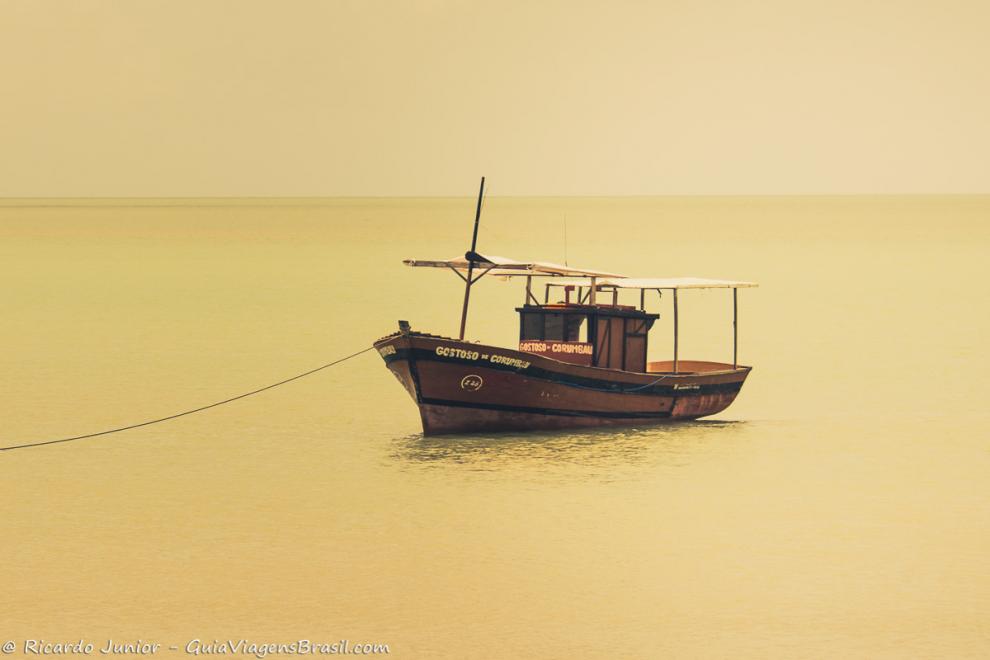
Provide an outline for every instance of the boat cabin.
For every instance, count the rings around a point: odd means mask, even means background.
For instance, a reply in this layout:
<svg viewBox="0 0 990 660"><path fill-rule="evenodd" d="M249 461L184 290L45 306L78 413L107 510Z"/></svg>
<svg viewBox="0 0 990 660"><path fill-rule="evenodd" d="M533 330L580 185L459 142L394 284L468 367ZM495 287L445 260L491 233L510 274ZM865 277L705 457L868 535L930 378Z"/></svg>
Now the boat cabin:
<svg viewBox="0 0 990 660"><path fill-rule="evenodd" d="M639 372L646 372L648 332L659 316L629 306L584 304L565 302L554 304L527 304L516 309L520 316L519 351L539 354L569 363Z"/></svg>

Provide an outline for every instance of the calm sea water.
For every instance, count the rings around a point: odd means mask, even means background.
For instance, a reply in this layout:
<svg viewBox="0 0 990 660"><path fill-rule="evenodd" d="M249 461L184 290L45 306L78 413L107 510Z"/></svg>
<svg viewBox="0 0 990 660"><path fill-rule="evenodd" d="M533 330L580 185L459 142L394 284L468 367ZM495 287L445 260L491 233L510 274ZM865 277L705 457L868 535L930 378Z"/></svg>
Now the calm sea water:
<svg viewBox="0 0 990 660"><path fill-rule="evenodd" d="M299 638L389 643L393 657L706 658L984 658L990 656L990 469L987 259L990 237L990 198L489 199L484 211L478 251L650 276L692 275L756 280L762 288L740 291L740 361L756 368L733 407L712 420L657 428L423 439L414 405L374 353L250 399L168 423L83 442L0 453L0 640L152 640L182 648L190 639L284 642ZM0 208L0 427L0 445L79 434L166 415L268 384L368 346L406 318L418 330L455 333L462 290L452 273L404 268L401 258L444 258L465 252L475 203L466 199L422 200L44 203L7 201ZM725 290L682 294L682 359L731 359L731 297ZM515 342L521 285L484 279L473 294L468 337L507 346ZM663 317L651 342L651 360L670 356L669 301L653 301Z"/></svg>

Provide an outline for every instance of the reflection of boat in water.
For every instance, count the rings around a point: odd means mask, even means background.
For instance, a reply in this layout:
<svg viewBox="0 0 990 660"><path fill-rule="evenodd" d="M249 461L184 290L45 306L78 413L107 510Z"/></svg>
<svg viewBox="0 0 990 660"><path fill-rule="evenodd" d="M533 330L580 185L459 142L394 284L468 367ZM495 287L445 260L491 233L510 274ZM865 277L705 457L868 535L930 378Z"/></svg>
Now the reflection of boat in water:
<svg viewBox="0 0 990 660"><path fill-rule="evenodd" d="M466 282L459 339L416 332L401 320L399 331L374 343L381 356L418 405L425 434L655 424L673 420L693 419L718 413L731 405L752 367L737 364L736 306L738 288L756 286L752 283L692 278L632 278L588 269L480 255L475 251L481 203L480 194L471 251L460 258L434 261L406 260L407 266L449 268ZM678 359L677 296L682 289L731 288L733 295L733 364ZM516 310L520 316L519 345L514 349L463 341L471 286L484 275L526 278L526 302ZM648 333L660 315L646 311L645 293L649 290L673 292L674 353L672 361L647 362ZM541 304L533 294L533 277L568 278L562 285L559 280L548 279ZM619 305L619 292L639 291L639 305ZM565 299L551 304L550 293L562 289Z"/></svg>
<svg viewBox="0 0 990 660"><path fill-rule="evenodd" d="M393 439L391 456L409 465L431 468L446 464L468 466L473 471L501 470L508 467L533 468L540 472L555 466L564 472L589 476L587 469L606 468L600 475L610 478L615 476L615 469L643 464L677 467L693 461L696 455L708 451L707 439L714 433L724 433L733 428L737 439L744 431L746 422L723 420L699 420L692 422L674 422L646 427L567 429L535 432L531 431L480 432L455 436L458 442L449 442L449 436L416 433Z"/></svg>

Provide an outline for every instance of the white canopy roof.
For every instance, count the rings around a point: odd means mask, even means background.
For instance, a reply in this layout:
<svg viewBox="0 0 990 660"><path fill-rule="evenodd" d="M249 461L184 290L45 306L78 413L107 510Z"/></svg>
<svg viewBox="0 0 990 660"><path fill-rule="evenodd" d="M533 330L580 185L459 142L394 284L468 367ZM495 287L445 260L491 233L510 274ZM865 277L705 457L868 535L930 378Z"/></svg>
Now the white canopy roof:
<svg viewBox="0 0 990 660"><path fill-rule="evenodd" d="M725 288L741 288L758 287L757 283L749 282L687 277L679 278L604 278L596 280L598 287L613 288L661 290L686 289ZM586 287L591 285L588 279L567 279L553 282L552 286L565 286L570 285Z"/></svg>
<svg viewBox="0 0 990 660"><path fill-rule="evenodd" d="M757 283L741 281L722 280L691 277L681 277L679 278L636 278L604 279L597 281L600 286L631 289L665 289L670 290L679 289L738 288L758 287Z"/></svg>
<svg viewBox="0 0 990 660"><path fill-rule="evenodd" d="M483 256L484 259L495 266L488 270L486 274L498 276L533 276L610 278L617 281L625 277L621 275L588 269L576 268L549 262L524 262L498 256ZM462 256L446 260L421 260L409 259L402 262L408 266L421 267L451 268L461 271L466 271L469 265L466 257ZM475 269L487 269L488 264L475 262Z"/></svg>

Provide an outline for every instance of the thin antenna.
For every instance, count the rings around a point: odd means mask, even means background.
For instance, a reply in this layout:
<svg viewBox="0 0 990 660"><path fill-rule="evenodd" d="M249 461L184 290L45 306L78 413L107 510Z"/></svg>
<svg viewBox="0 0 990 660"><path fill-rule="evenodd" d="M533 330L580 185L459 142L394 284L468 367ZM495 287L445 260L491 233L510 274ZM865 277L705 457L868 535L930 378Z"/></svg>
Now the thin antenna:
<svg viewBox="0 0 990 660"><path fill-rule="evenodd" d="M567 216L565 212L563 223L564 237L564 265L568 267L567 246Z"/></svg>

